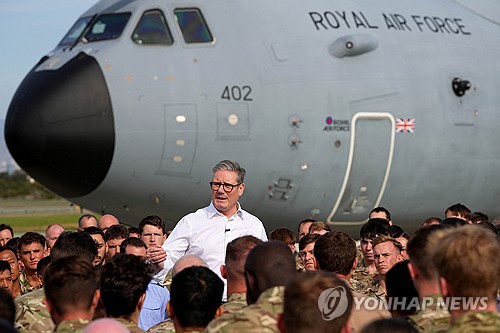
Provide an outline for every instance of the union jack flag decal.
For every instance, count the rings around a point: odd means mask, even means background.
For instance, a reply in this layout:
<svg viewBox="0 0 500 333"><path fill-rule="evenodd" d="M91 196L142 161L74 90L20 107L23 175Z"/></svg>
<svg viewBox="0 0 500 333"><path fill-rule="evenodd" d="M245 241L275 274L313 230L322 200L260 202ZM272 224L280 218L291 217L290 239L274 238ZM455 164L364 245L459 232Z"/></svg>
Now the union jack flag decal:
<svg viewBox="0 0 500 333"><path fill-rule="evenodd" d="M415 119L406 119L396 118L396 122L395 127L397 133L414 133L415 127Z"/></svg>

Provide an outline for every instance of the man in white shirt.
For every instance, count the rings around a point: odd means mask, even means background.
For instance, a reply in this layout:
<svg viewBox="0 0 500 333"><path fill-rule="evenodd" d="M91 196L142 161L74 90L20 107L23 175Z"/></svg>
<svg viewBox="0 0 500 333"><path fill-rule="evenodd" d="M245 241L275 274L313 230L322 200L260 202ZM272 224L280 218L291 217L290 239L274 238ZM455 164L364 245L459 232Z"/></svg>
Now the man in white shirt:
<svg viewBox="0 0 500 333"><path fill-rule="evenodd" d="M160 264L163 268L156 278L163 276L168 272L179 258L185 255L197 255L207 262L209 268L221 278L220 267L224 262L227 244L236 238L247 235L252 235L267 242L267 236L263 224L258 218L243 210L238 202L239 197L243 194L245 186L244 179L246 171L236 162L225 160L216 164L213 169L213 176L210 186L212 193L212 200L210 205L185 216L179 221L163 246L167 256L164 262ZM160 254L147 254L152 263L157 263L155 259L162 258Z"/></svg>

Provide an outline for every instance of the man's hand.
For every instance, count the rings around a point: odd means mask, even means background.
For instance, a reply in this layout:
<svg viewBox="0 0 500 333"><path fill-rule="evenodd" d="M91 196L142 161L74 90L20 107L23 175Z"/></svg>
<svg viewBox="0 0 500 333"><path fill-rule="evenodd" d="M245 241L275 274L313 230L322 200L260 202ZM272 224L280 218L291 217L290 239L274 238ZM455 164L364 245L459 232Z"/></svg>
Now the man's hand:
<svg viewBox="0 0 500 333"><path fill-rule="evenodd" d="M152 264L158 264L162 263L166 260L167 256L166 251L160 246L152 246L147 249L147 256L149 260Z"/></svg>
<svg viewBox="0 0 500 333"><path fill-rule="evenodd" d="M147 257L149 261L153 266L156 273L163 269L164 265L164 261L166 260L167 256L167 255L164 249L160 246L152 246L147 249Z"/></svg>

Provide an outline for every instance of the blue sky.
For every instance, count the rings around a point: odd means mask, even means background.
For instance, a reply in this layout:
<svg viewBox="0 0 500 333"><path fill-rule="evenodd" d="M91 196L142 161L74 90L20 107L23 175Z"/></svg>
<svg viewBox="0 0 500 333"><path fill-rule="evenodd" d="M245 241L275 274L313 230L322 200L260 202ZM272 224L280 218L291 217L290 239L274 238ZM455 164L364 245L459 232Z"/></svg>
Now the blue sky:
<svg viewBox="0 0 500 333"><path fill-rule="evenodd" d="M0 162L6 159L8 154L5 146L3 132L3 123L11 100L17 88L25 76L41 57L50 52L59 42L80 15L92 6L98 0L0 0L0 127Z"/></svg>
<svg viewBox="0 0 500 333"><path fill-rule="evenodd" d="M39 59L54 48L81 14L98 1L96 0L0 0L0 40L1 44L0 59L0 119L4 119L12 96L24 77Z"/></svg>

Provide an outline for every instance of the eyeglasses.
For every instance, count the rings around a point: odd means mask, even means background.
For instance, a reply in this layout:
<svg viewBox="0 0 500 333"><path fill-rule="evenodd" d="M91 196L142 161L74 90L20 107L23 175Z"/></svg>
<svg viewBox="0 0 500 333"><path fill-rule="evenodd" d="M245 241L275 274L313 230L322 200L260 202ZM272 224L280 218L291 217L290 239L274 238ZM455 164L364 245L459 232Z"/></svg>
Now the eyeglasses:
<svg viewBox="0 0 500 333"><path fill-rule="evenodd" d="M242 184L243 183L234 184L236 185L231 184L216 182L211 182L209 183L212 190L213 191L218 191L221 186L223 186L223 188L226 193L230 193L234 188Z"/></svg>

